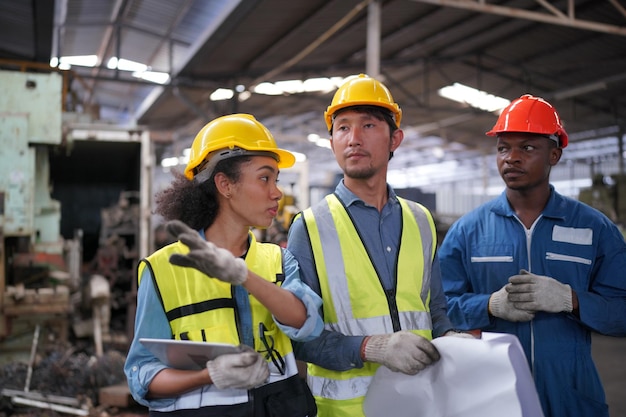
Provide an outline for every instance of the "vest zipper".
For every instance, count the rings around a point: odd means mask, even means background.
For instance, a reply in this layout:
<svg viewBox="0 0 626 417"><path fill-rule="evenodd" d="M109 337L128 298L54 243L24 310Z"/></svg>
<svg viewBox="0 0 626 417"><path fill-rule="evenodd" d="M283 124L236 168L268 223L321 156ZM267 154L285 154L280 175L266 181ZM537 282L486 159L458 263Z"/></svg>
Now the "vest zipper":
<svg viewBox="0 0 626 417"><path fill-rule="evenodd" d="M239 342L240 344L242 340L241 321L239 310L235 301L236 300L235 295L235 287L231 285L231 299L233 300L234 304L233 311L234 309L234 317L237 334Z"/></svg>
<svg viewBox="0 0 626 417"><path fill-rule="evenodd" d="M395 290L384 290L389 308L390 315L394 332L401 330L399 315L395 294Z"/></svg>

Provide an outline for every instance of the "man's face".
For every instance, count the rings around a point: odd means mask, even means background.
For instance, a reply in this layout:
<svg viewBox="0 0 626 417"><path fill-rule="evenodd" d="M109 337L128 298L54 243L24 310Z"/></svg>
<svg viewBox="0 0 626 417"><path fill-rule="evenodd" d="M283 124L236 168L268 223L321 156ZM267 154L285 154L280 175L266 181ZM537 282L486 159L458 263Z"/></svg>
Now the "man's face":
<svg viewBox="0 0 626 417"><path fill-rule="evenodd" d="M557 147L554 141L542 135L523 133L511 133L498 134L497 143L497 168L508 189L524 191L538 186L548 184L551 167L557 164L562 154L562 149Z"/></svg>
<svg viewBox="0 0 626 417"><path fill-rule="evenodd" d="M337 161L346 176L350 178L361 179L370 178L382 170L386 173L390 152L394 151L402 141L403 133L399 128L391 135L389 126L385 120L380 120L368 113L347 110L340 113L334 120L331 141L331 146Z"/></svg>

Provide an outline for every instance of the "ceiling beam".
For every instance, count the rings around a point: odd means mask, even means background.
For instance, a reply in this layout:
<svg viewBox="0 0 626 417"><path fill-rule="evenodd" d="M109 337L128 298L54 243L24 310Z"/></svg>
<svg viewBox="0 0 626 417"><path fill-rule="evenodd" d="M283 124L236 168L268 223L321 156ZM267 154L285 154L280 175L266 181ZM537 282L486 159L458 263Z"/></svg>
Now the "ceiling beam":
<svg viewBox="0 0 626 417"><path fill-rule="evenodd" d="M373 1L371 0L364 0L352 8L349 13L344 16L316 39L292 58L276 66L275 68L253 80L250 84L251 86L255 86L260 83L268 80L277 75L281 74L298 63L334 35L346 25L366 7Z"/></svg>
<svg viewBox="0 0 626 417"><path fill-rule="evenodd" d="M622 36L626 36L626 27L579 19L575 17L574 2L568 2L568 13L565 14L544 0L535 0L552 14L531 11L512 7L500 6L486 3L485 0L412 0L412 1L440 6L452 7L484 13L504 16L512 18L518 18L552 24ZM620 4L612 0L608 0L621 14L626 15L626 12Z"/></svg>

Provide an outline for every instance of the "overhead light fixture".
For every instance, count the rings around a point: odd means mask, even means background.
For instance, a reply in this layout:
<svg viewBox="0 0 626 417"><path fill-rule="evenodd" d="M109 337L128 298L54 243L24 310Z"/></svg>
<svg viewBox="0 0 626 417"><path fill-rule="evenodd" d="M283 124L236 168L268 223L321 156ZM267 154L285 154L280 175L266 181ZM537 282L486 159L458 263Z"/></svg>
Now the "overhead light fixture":
<svg viewBox="0 0 626 417"><path fill-rule="evenodd" d="M285 92L275 84L267 82L265 83L261 83L257 85L253 88L253 92L258 94L271 95L281 95Z"/></svg>
<svg viewBox="0 0 626 417"><path fill-rule="evenodd" d="M180 164L179 158L177 157L166 157L168 158L163 158L161 161L161 167L166 168L176 166Z"/></svg>
<svg viewBox="0 0 626 417"><path fill-rule="evenodd" d="M443 97L476 108L486 111L491 112L499 111L506 107L510 102L510 100L470 87L460 83L455 83L452 85L444 87L438 90L438 94Z"/></svg>
<svg viewBox="0 0 626 417"><path fill-rule="evenodd" d="M98 57L95 55L81 55L79 56L71 56L55 57L51 58L50 62L50 66L54 68L58 68L64 70L69 70L73 66L95 67L98 63Z"/></svg>
<svg viewBox="0 0 626 417"><path fill-rule="evenodd" d="M211 101L216 101L227 100L232 98L234 94L233 90L221 88L219 88L213 92L209 97Z"/></svg>
<svg viewBox="0 0 626 417"><path fill-rule="evenodd" d="M144 72L149 70L149 66L134 61L123 59L124 58L111 57L107 63L107 68L111 69L115 69L125 71L140 72Z"/></svg>
<svg viewBox="0 0 626 417"><path fill-rule="evenodd" d="M159 84L164 84L168 82L170 78L169 74L163 72L151 71L150 67L144 64L137 62L121 58L111 57L107 63L107 68L132 72L133 77Z"/></svg>
<svg viewBox="0 0 626 417"><path fill-rule="evenodd" d="M329 78L321 77L311 78L304 80L285 80L273 82L266 82L260 83L255 86L250 87L250 90L246 90L244 86L239 85L235 88L241 93L239 96L239 101L244 101L249 98L252 93L259 94L276 96L281 95L288 95L315 92L319 92L326 93L332 91L340 86L349 78L355 76L351 76L346 78L340 77L333 77ZM233 90L218 88L211 96L212 101L224 100L224 92ZM213 94L219 91L221 92L213 98Z"/></svg>
<svg viewBox="0 0 626 417"><path fill-rule="evenodd" d="M298 152L294 151L290 151L295 157L296 162L304 162L307 160L307 156L305 154Z"/></svg>
<svg viewBox="0 0 626 417"><path fill-rule="evenodd" d="M168 73L149 71L145 71L141 72L139 71L137 72L133 72L133 77L138 78L155 83L160 84L165 84L169 81L170 77Z"/></svg>
<svg viewBox="0 0 626 417"><path fill-rule="evenodd" d="M106 65L108 69L113 69L132 72L133 77L160 84L164 84L168 82L170 78L169 74L163 72L151 71L149 66L129 60L113 57L108 60ZM79 56L73 56L53 57L50 61L50 66L64 70L69 70L72 66L95 67L98 65L98 57L95 55L83 55Z"/></svg>
<svg viewBox="0 0 626 417"><path fill-rule="evenodd" d="M312 133L307 136L307 140L312 143L313 143L317 146L325 148L332 149L331 147L330 140L326 138L322 138L317 134Z"/></svg>

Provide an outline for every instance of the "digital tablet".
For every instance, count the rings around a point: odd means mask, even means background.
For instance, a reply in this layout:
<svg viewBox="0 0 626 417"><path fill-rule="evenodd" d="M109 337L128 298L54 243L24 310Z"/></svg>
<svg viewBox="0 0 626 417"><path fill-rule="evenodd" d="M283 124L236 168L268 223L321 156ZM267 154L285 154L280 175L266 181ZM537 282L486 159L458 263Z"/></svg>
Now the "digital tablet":
<svg viewBox="0 0 626 417"><path fill-rule="evenodd" d="M239 352L239 348L235 345L216 343L198 342L182 340L140 338L139 341L157 357L164 363L173 368L188 370L196 370L206 368L206 362L222 354Z"/></svg>

